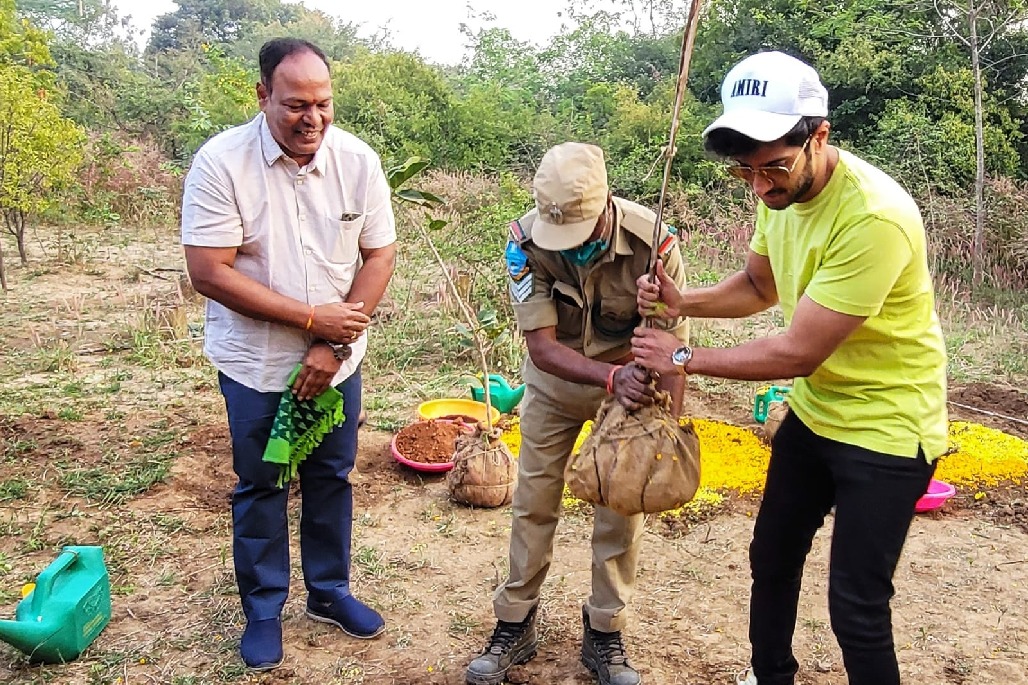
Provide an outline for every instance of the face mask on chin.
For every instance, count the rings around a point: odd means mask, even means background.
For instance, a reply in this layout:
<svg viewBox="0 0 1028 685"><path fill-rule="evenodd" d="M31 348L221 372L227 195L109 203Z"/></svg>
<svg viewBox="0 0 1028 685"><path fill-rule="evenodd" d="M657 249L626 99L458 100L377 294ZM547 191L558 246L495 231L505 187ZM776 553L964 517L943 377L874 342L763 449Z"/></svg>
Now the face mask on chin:
<svg viewBox="0 0 1028 685"><path fill-rule="evenodd" d="M576 247L560 251L561 255L577 267L584 268L595 262L606 252L610 245L611 239L613 216L613 210L606 213L606 224L600 238L586 242Z"/></svg>
<svg viewBox="0 0 1028 685"><path fill-rule="evenodd" d="M577 247L560 251L561 255L577 267L585 267L596 261L609 247L610 242L608 238L603 240L596 240L587 242Z"/></svg>

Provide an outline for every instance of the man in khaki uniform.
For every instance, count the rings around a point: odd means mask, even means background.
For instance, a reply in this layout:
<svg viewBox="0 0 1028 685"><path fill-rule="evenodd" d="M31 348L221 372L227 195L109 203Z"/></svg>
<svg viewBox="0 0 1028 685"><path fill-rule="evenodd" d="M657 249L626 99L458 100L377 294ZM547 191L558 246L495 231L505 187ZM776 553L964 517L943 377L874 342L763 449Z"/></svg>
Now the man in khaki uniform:
<svg viewBox="0 0 1028 685"><path fill-rule="evenodd" d="M594 417L603 399L612 393L626 408L635 409L654 401L649 376L631 360L631 334L639 322L636 281L647 269L656 216L641 205L610 196L603 153L597 146L566 142L547 151L532 184L537 207L510 224L510 238L505 252L514 312L529 349L522 370L527 387L522 406L518 485L514 495L508 578L495 592L494 607L498 622L485 650L469 664L465 680L470 685L497 685L504 682L509 667L531 660L537 648L536 614L541 588L550 566L564 485L563 469L584 423ZM621 635L634 586L644 515L625 517L603 507L596 507L592 540L592 593L583 608L582 660L603 685L637 685L641 678L627 660ZM668 275L684 285L682 262L675 236L664 226L658 250ZM671 393L678 412L685 383L679 376L661 387ZM681 319L662 324L687 343L688 321Z"/></svg>

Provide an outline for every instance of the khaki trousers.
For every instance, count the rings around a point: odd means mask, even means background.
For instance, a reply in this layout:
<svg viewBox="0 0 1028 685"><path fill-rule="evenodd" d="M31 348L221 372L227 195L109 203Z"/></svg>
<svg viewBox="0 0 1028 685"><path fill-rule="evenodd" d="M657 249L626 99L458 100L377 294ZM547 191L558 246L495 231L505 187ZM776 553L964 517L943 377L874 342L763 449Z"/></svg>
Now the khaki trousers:
<svg viewBox="0 0 1028 685"><path fill-rule="evenodd" d="M513 516L509 556L509 577L494 593L494 610L498 620L520 622L538 602L542 586L551 564L555 531L560 514L564 487L564 467L584 422L592 419L606 394L605 389L568 382L539 370L527 356L522 370L527 389L522 403L521 422L522 439L518 467L518 481L512 503ZM591 583L593 592L585 604L592 628L604 632L621 631L626 623L625 609L633 594L644 519L642 514L624 517L604 507L596 507L591 543L592 553Z"/></svg>

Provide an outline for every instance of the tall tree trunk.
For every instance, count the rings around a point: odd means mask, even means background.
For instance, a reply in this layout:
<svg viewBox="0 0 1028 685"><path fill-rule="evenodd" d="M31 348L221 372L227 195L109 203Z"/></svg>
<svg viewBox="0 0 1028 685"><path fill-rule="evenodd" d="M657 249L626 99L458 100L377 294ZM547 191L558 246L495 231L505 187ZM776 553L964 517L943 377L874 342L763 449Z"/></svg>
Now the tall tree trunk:
<svg viewBox="0 0 1028 685"><path fill-rule="evenodd" d="M28 265L27 253L25 243L26 213L21 210L14 210L16 226L16 239L20 260L23 266Z"/></svg>
<svg viewBox="0 0 1028 685"><path fill-rule="evenodd" d="M22 265L27 265L28 263L25 245L25 213L17 209L9 208L3 210L4 219L8 232L12 234L16 239L18 250Z"/></svg>
<svg viewBox="0 0 1028 685"><path fill-rule="evenodd" d="M985 179L984 122L982 87L982 78L979 49L979 39L976 21L980 11L978 0L969 0L968 6L969 38L974 86L974 100L976 155L975 201L975 228L972 247L973 279L976 285L980 284L984 277L985 224L984 189Z"/></svg>
<svg viewBox="0 0 1028 685"><path fill-rule="evenodd" d="M9 290L7 282L6 274L2 244L0 244L0 287L5 293Z"/></svg>

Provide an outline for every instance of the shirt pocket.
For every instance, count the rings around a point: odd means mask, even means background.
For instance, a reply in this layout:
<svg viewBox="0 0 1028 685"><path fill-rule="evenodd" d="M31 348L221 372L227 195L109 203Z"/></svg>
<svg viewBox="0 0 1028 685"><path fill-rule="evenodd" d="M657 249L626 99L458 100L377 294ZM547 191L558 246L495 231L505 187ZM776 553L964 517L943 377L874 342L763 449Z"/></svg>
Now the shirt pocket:
<svg viewBox="0 0 1028 685"><path fill-rule="evenodd" d="M594 304L591 313L591 320L592 328L598 336L610 340L623 340L630 337L635 328L641 323L643 317L638 313L636 297L630 295L606 296Z"/></svg>
<svg viewBox="0 0 1028 685"><path fill-rule="evenodd" d="M331 234L327 252L328 259L334 266L343 266L348 265L352 267L357 261L359 256L359 240L365 221L365 216L361 214L349 213L343 213L341 218L331 218L328 223Z"/></svg>
<svg viewBox="0 0 1028 685"><path fill-rule="evenodd" d="M556 329L558 339L581 339L583 333L584 313L584 302L580 294L574 286L558 281L553 284L551 293L557 312L557 324Z"/></svg>
<svg viewBox="0 0 1028 685"><path fill-rule="evenodd" d="M365 216L357 214L343 214L344 220L337 218L326 218L328 228L325 249L325 271L328 282L335 294L335 298L342 299L347 296L360 265L359 238L365 222Z"/></svg>

